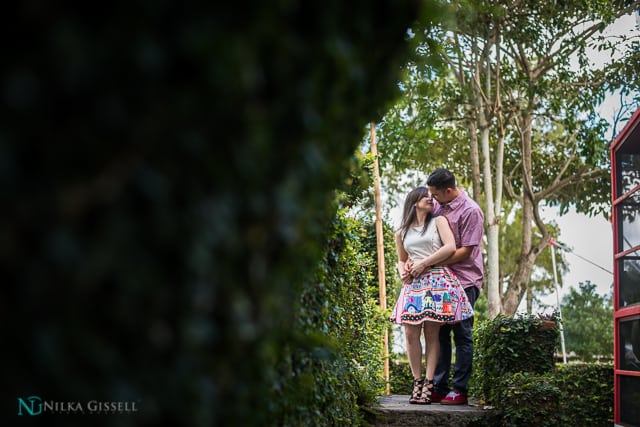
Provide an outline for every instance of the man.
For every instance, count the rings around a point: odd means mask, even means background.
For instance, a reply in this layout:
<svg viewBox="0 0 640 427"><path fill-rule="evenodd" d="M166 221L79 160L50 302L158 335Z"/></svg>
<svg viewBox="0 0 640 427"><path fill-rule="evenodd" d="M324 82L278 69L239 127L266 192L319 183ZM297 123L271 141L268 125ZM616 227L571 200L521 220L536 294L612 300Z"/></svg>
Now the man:
<svg viewBox="0 0 640 427"><path fill-rule="evenodd" d="M439 213L447 218L452 228L456 243L456 252L444 263L456 273L473 307L481 289L483 281L483 261L481 247L484 217L480 208L462 189L457 188L454 173L439 167L428 177L427 185L433 198L441 205ZM473 346L472 330L474 322L474 317L456 324L440 326L440 354L434 378L435 390L431 397L432 401L448 405L458 405L467 404L467 384L471 376L472 368ZM455 344L456 358L455 362L452 388L448 385L451 366L451 331Z"/></svg>

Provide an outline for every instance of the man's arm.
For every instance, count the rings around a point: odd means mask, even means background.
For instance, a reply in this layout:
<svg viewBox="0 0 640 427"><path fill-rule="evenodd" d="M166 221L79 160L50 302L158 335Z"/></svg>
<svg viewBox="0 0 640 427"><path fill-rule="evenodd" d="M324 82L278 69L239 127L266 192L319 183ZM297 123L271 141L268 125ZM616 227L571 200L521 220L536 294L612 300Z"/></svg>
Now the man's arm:
<svg viewBox="0 0 640 427"><path fill-rule="evenodd" d="M466 246L457 248L453 255L444 261L437 265L449 265L454 264L467 259L471 254L474 248L473 246Z"/></svg>
<svg viewBox="0 0 640 427"><path fill-rule="evenodd" d="M466 211L468 212L460 219L461 235L462 233L461 244L466 244L469 246L462 246L456 249L456 252L448 259L443 264L450 265L463 261L470 257L475 247L481 243L483 231L483 222L484 220L481 209Z"/></svg>

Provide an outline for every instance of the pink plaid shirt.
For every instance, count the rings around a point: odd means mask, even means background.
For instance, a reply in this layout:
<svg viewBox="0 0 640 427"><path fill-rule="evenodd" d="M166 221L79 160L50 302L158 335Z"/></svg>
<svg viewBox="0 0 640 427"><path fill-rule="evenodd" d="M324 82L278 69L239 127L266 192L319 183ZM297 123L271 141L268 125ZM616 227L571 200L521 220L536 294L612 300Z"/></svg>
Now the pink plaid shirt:
<svg viewBox="0 0 640 427"><path fill-rule="evenodd" d="M451 226L455 238L456 248L465 247L473 247L472 253L467 259L448 266L457 276L464 288L474 285L481 289L483 281L483 260L481 248L482 238L484 230L483 225L484 217L481 208L462 190L460 190L461 194L450 202L441 206L433 212L438 215L444 215L448 220Z"/></svg>

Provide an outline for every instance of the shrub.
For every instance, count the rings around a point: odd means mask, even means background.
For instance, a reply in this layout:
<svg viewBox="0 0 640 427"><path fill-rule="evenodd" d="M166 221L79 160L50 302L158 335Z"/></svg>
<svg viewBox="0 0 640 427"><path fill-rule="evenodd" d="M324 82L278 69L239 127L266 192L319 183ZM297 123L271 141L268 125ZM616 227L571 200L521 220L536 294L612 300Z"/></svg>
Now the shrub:
<svg viewBox="0 0 640 427"><path fill-rule="evenodd" d="M613 422L613 368L611 364L586 364L554 365L553 356L558 341L557 316L538 317L522 315L512 319L500 316L491 321L482 322L474 330L475 347L473 379L471 383L472 393L494 406L500 413L500 426L528 425L545 426L583 425L588 426L610 426Z"/></svg>
<svg viewBox="0 0 640 427"><path fill-rule="evenodd" d="M561 426L560 403L561 391L556 384L553 374L538 374L526 372L517 372L515 373L508 373L499 378L495 378L494 398L497 406L502 414L501 425L505 427L516 426L528 426L551 427Z"/></svg>
<svg viewBox="0 0 640 427"><path fill-rule="evenodd" d="M392 356L390 364L390 390L391 394L397 394L406 395L410 394L412 390L413 378L408 361L405 355L396 355L398 354Z"/></svg>
<svg viewBox="0 0 640 427"><path fill-rule="evenodd" d="M560 402L562 417L565 425L588 426L592 427L609 426L613 425L613 407L614 403L613 374L613 366L610 362L605 364L595 363L578 363L558 366L555 375L558 387L561 391Z"/></svg>
<svg viewBox="0 0 640 427"><path fill-rule="evenodd" d="M277 363L288 357L287 348L295 342L292 307L299 299L299 286L317 264L335 208L331 201L368 122L375 119L398 92L396 81L407 52L406 30L417 17L421 1L249 2L246 7L218 2L113 2L96 13L93 3L13 2L4 12L12 21L1 29L4 40L21 40L3 49L0 162L3 216L0 226L0 258L5 286L0 287L0 319L4 325L21 325L7 331L2 347L8 349L0 371L4 390L17 396L37 395L54 400L140 400L140 412L134 418L94 417L93 425L221 425L264 426L270 417ZM32 420L51 426L87 425L85 417L54 416ZM308 396L291 395L287 408L305 405Z"/></svg>
<svg viewBox="0 0 640 427"><path fill-rule="evenodd" d="M514 318L499 316L492 320L482 322L474 328L474 366L472 379L470 383L471 393L485 399L490 405L499 402L496 392L496 383L503 375L523 372L541 374L550 372L555 368L554 355L558 340L557 318L545 319L533 316L521 315Z"/></svg>
<svg viewBox="0 0 640 427"><path fill-rule="evenodd" d="M299 302L295 306L296 320L293 326L298 338L296 346L290 345L286 363L279 366L280 373L276 383L280 392L273 404L275 416L270 425L292 426L357 425L363 420L359 408L364 405L371 405L383 388L382 374L382 331L387 320L378 306L375 254L366 250L367 228L362 222L349 216L347 210L341 209L335 219L322 262L317 269L313 281L308 282L303 288Z"/></svg>

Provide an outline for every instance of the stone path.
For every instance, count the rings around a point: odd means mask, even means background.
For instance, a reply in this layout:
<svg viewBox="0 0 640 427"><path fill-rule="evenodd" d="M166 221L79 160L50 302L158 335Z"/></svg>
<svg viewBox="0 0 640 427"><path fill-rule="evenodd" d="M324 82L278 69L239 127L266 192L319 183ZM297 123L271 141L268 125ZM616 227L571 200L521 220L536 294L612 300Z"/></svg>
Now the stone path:
<svg viewBox="0 0 640 427"><path fill-rule="evenodd" d="M482 418L489 419L497 415L494 410L480 406L476 406L472 399L469 405L443 405L439 404L421 405L408 404L409 395L392 395L379 398L378 416L374 425L378 427L387 427L406 426L410 427L429 426L466 427Z"/></svg>

